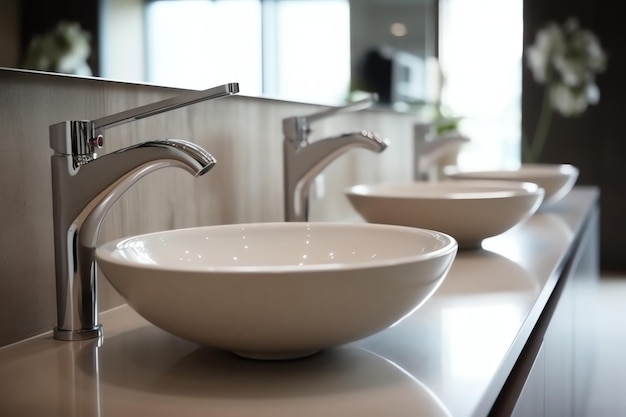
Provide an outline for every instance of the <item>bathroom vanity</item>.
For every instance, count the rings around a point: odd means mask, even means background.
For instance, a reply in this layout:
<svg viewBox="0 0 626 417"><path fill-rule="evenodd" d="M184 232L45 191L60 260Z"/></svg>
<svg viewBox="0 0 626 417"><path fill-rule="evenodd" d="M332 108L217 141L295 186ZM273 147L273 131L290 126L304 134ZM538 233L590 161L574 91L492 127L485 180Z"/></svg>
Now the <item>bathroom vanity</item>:
<svg viewBox="0 0 626 417"><path fill-rule="evenodd" d="M593 187L578 187L553 207L544 208L527 221L501 235L483 241L483 249L460 251L446 279L430 300L400 323L371 337L299 360L271 362L242 359L229 353L204 348L168 334L150 324L125 305L101 313L105 336L87 341L67 342L54 340L51 332L0 349L0 415L5 416L195 416L488 416L572 416L584 410L585 394L593 361L592 341L594 292L599 275L598 254L599 191Z"/></svg>

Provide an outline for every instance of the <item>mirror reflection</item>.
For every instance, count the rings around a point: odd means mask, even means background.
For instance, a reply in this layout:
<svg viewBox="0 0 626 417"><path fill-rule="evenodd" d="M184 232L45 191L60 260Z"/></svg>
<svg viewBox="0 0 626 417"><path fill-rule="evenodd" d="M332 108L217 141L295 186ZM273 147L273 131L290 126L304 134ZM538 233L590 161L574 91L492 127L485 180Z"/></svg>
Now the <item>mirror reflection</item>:
<svg viewBox="0 0 626 417"><path fill-rule="evenodd" d="M89 70L96 76L122 81L145 82L176 87L205 88L235 79L240 82L242 94L327 105L341 105L348 99L357 99L357 92L377 89L387 104L396 109L409 110L427 122L440 117L459 121L458 129L472 140L459 157L459 166L469 169L508 168L519 164L521 97L523 2L519 0L490 0L482 2L468 2L461 0L198 0L194 1L138 0L101 0L97 2L78 0L1 0L0 5L0 66L24 68L25 54L33 38L50 32L62 21L78 23L90 36ZM167 15L165 26L153 31L170 45L159 45L148 36L148 8L164 8L150 13ZM198 12L187 19L166 8L185 5ZM369 78L364 76L363 63L367 57L376 63L378 53L381 68L370 67ZM217 10L231 13L217 19ZM247 12L233 10L236 6L247 7ZM247 51L246 42L256 48ZM155 51L161 55L147 59ZM389 65L407 61L408 65ZM415 100L417 105L407 106Z"/></svg>
<svg viewBox="0 0 626 417"><path fill-rule="evenodd" d="M433 65L436 47L436 0L102 0L95 2L68 0L53 2L42 0L7 0L0 7L0 21L5 20L5 43L0 51L0 65L102 77L109 79L199 89L236 80L241 84L241 94L332 105L343 103L359 91L378 92L384 104L423 102L437 100L437 68Z"/></svg>

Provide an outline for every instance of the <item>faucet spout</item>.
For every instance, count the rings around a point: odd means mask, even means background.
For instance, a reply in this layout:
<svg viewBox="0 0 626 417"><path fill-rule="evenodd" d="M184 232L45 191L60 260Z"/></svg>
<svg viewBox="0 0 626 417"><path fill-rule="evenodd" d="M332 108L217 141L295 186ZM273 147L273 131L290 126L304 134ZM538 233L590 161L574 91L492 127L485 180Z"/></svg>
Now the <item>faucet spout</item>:
<svg viewBox="0 0 626 417"><path fill-rule="evenodd" d="M98 319L97 296L97 269L95 253L100 227L108 211L118 198L142 177L158 169L166 167L180 167L195 176L206 174L215 164L215 158L203 148L190 142L176 139L148 141L111 152L98 158L97 149L101 148L104 140L102 134L103 129L201 101L226 96L238 91L238 84L229 84L224 86L192 93L92 121L66 121L50 126L50 145L54 151L51 160L56 286L57 294L57 325L54 330L54 338L61 340L81 340L102 336L102 327Z"/></svg>
<svg viewBox="0 0 626 417"><path fill-rule="evenodd" d="M335 159L352 148L363 148L378 153L382 152L388 145L388 141L381 138L375 133L364 130L360 132L346 134L317 141L298 148L288 141L284 141L285 195L285 221L308 221L308 198L312 181L320 173Z"/></svg>

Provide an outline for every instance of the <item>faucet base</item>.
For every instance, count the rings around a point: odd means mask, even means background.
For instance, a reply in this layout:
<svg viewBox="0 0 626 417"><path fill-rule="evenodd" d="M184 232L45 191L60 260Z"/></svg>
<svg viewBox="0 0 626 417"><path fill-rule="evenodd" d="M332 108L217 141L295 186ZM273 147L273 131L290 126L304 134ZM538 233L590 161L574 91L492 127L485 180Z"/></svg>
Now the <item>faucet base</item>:
<svg viewBox="0 0 626 417"><path fill-rule="evenodd" d="M95 338L99 338L103 335L102 326L103 325L99 324L91 329L70 330L62 329L55 327L53 333L54 338L58 340L69 341L76 341L90 339Z"/></svg>

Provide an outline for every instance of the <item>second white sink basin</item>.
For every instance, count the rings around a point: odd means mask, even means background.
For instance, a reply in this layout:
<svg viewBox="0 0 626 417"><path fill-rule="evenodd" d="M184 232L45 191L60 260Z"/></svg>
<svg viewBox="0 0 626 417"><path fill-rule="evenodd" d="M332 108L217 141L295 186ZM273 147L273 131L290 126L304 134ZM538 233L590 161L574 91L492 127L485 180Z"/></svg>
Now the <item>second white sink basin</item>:
<svg viewBox="0 0 626 417"><path fill-rule="evenodd" d="M452 237L439 232L399 226L343 223L306 223L290 222L222 225L165 231L122 239L102 245L96 251L97 260L103 273L133 309L149 321L168 332L203 345L231 351L246 357L262 359L285 359L306 356L326 348L360 339L388 328L415 310L431 296L445 277L457 252L457 243Z"/></svg>
<svg viewBox="0 0 626 417"><path fill-rule="evenodd" d="M535 213L541 203L544 193L543 189L532 183L496 181L467 181L416 182L397 184L358 185L346 189L346 195L354 208L369 223L393 224L438 230L451 235L457 240L460 248L479 248L483 239L503 233Z"/></svg>
<svg viewBox="0 0 626 417"><path fill-rule="evenodd" d="M542 205L545 206L553 204L560 200L568 194L574 186L579 176L579 171L575 166L568 164L537 164L525 163L516 169L476 171L454 171L447 173L448 177L453 179L518 181L535 183L544 189L545 193Z"/></svg>

